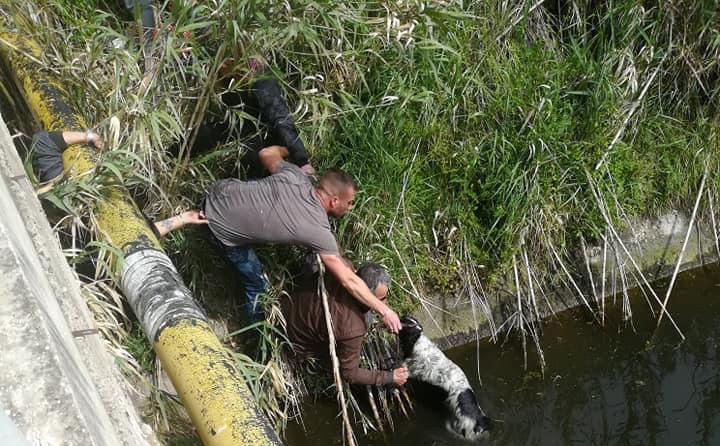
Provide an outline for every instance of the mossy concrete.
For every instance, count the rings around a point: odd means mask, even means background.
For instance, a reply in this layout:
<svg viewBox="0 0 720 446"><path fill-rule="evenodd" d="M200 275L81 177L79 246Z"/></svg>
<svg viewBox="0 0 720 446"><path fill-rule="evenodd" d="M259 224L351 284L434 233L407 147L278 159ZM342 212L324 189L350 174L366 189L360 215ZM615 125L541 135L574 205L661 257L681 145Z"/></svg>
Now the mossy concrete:
<svg viewBox="0 0 720 446"><path fill-rule="evenodd" d="M637 270L651 283L672 276L689 229L690 217L687 213L675 210L653 219L631 221L626 229L619 231L623 246L599 243L588 246L584 251L580 246L572 251L574 260L567 265L586 301L599 312L603 299L622 291L624 282L628 289L636 287L643 280ZM428 336L447 348L492 335L493 327L500 327L515 310L516 295L514 282L511 278L487 290L487 299L494 323L490 324L476 300L474 305L468 296L435 296L424 309L417 310L417 317L423 325ZM711 222L696 221L690 229L690 237L682 257L679 270L683 271L718 261L719 257L718 241ZM559 311L585 304L576 290L549 284L542 284L548 299L538 303L539 314L542 318ZM664 288L662 293L658 292L659 298L664 299Z"/></svg>

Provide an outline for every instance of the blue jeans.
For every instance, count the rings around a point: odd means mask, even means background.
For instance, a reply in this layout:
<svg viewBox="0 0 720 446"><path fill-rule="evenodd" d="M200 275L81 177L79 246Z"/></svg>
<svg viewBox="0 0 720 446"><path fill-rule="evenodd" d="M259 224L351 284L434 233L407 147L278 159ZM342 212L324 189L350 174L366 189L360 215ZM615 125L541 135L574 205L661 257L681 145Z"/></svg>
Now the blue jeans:
<svg viewBox="0 0 720 446"><path fill-rule="evenodd" d="M263 266L256 254L253 248L245 246L228 246L221 244L224 253L226 257L232 264L234 268L239 274L244 288L243 303L242 305L252 322L256 322L264 320L264 314L262 309L262 305L258 302L258 296L268 290L268 284L264 276Z"/></svg>

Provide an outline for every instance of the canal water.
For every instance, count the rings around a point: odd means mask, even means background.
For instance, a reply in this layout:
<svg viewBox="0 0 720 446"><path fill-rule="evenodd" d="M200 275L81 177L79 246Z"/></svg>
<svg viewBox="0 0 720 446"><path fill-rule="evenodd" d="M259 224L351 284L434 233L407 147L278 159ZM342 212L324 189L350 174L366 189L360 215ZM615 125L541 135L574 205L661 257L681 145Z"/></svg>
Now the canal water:
<svg viewBox="0 0 720 446"><path fill-rule="evenodd" d="M657 314L650 313L645 299L638 293L631 294L632 324L623 322L619 305L608 310L604 327L591 321L583 308L565 312L547 322L541 338L547 365L543 374L537 362L531 360L527 371L523 366L523 354L518 342L508 341L504 346L483 342L452 349L446 354L465 370L485 411L495 420L495 427L489 439L480 444L524 446L591 445L720 445L720 377L718 365L718 343L720 339L720 268L713 266L690 271L679 275L670 303L670 312L687 338L684 343L666 319L655 332ZM358 436L358 445L437 446L471 444L453 437L445 430L443 417L430 401L418 402L410 419L396 415L395 430L386 440L381 435ZM298 446L342 444L336 402L327 400L307 406L304 417L305 430L298 424L288 427L286 445ZM659 295L664 297L666 281L655 284ZM537 355L529 351L529 359Z"/></svg>

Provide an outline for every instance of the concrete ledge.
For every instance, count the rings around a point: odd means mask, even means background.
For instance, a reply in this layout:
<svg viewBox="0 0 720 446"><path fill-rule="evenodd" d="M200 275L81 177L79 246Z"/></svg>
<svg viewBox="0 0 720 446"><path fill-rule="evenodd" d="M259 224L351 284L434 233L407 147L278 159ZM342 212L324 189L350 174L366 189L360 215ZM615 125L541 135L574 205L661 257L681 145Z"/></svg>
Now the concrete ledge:
<svg viewBox="0 0 720 446"><path fill-rule="evenodd" d="M149 427L143 424L125 393L126 385L98 334L74 338L71 331L95 328L93 319L82 297L77 278L67 264L18 157L4 122L0 119L0 251L0 338L4 340L3 353L0 357L0 398L9 417L32 445L135 445L146 446L158 444Z"/></svg>
<svg viewBox="0 0 720 446"><path fill-rule="evenodd" d="M682 211L673 211L652 220L639 220L631 222L632 229L625 230L619 235L624 245L649 282L671 277L689 227L690 217ZM588 247L585 255L580 248L575 250L573 259L566 264L573 272L573 278L591 305L595 305L595 299L601 300L604 280L604 298L621 292L623 279L629 288L637 287L641 280L628 256L619 244L615 246L601 244ZM446 348L472 341L477 338L491 335L490 325L478 305L473 306L468 296L441 296L431 299L432 306L427 306L429 312L418 310L417 318L422 324L428 336ZM682 271L718 261L719 255L714 232L711 223L696 222L693 226L680 269ZM515 309L516 298L514 281L510 279L488 292L488 301L495 326L501 325ZM552 310L543 302L540 306L540 317L546 317L554 311L559 311L583 304L577 293L556 285L542 284L552 306Z"/></svg>

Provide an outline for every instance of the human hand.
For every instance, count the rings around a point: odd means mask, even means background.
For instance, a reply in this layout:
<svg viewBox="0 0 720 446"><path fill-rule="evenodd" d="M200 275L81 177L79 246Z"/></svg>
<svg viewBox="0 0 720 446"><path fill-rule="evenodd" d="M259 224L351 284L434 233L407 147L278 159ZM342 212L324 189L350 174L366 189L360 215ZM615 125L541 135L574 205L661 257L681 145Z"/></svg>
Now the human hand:
<svg viewBox="0 0 720 446"><path fill-rule="evenodd" d="M181 219L184 224L207 224L208 222L207 218L201 211L191 210L192 211L187 211L180 214Z"/></svg>
<svg viewBox="0 0 720 446"><path fill-rule="evenodd" d="M408 370L404 367L393 369L392 373L393 377L393 382L395 386L399 387L405 384L408 378Z"/></svg>
<svg viewBox="0 0 720 446"><path fill-rule="evenodd" d="M391 333L395 334L399 333L400 329L402 328L401 323L398 316L392 309L388 307L382 315L384 323Z"/></svg>
<svg viewBox="0 0 720 446"><path fill-rule="evenodd" d="M315 170L311 164L309 163L306 164L300 168L306 176L311 176L315 174Z"/></svg>
<svg viewBox="0 0 720 446"><path fill-rule="evenodd" d="M86 143L93 144L93 146L97 148L98 149L102 149L104 146L104 140L101 135L97 133L93 130L88 130L86 133Z"/></svg>

